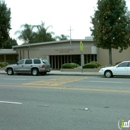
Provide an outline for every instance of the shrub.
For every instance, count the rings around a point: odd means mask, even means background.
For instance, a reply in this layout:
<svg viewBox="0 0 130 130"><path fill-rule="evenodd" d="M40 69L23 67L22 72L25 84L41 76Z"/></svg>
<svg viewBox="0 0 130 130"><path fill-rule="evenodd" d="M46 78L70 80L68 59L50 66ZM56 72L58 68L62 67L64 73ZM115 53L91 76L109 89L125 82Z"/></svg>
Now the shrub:
<svg viewBox="0 0 130 130"><path fill-rule="evenodd" d="M79 66L77 63L66 63L62 65L62 68L67 68L68 69L80 67Z"/></svg>
<svg viewBox="0 0 130 130"><path fill-rule="evenodd" d="M88 63L84 65L83 68L98 68L98 66L94 63Z"/></svg>
<svg viewBox="0 0 130 130"><path fill-rule="evenodd" d="M8 63L6 62L0 62L0 67L2 68L8 65Z"/></svg>
<svg viewBox="0 0 130 130"><path fill-rule="evenodd" d="M3 62L3 64L6 66L10 64L7 62Z"/></svg>
<svg viewBox="0 0 130 130"><path fill-rule="evenodd" d="M93 63L97 65L98 68L99 66L100 68L101 64L95 61L92 61L88 63Z"/></svg>

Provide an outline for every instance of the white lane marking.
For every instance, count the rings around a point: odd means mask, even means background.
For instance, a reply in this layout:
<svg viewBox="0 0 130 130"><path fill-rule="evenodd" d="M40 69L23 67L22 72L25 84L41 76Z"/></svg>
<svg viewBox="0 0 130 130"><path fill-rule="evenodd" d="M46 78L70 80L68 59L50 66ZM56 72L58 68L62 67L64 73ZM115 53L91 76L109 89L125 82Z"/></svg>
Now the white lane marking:
<svg viewBox="0 0 130 130"><path fill-rule="evenodd" d="M19 102L15 102L5 101L0 101L0 103L11 104L20 105L23 104Z"/></svg>

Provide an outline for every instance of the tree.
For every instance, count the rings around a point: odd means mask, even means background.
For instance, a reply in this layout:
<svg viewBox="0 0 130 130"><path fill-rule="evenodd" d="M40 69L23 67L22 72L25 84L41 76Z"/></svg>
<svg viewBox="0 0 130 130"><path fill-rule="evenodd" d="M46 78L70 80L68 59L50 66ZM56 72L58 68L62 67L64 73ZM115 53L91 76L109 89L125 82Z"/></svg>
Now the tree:
<svg viewBox="0 0 130 130"><path fill-rule="evenodd" d="M48 32L48 29L53 26L47 26L49 27L45 28L45 23L41 22L41 25L36 25L32 26L37 28L37 32L35 33L37 33L35 41L36 40L38 41L36 42L41 42L54 41L55 40L52 36L52 34L55 34L52 32Z"/></svg>
<svg viewBox="0 0 130 130"><path fill-rule="evenodd" d="M53 33L51 32L47 32L48 28L52 26L48 26L47 28L44 27L44 23L42 21L41 25L33 25L25 24L20 27L24 29L20 30L19 30L15 32L15 34L19 34L18 39L23 40L25 45L25 43L35 43L42 42L51 41L55 41L55 40L52 36ZM36 28L38 29L35 29Z"/></svg>
<svg viewBox="0 0 130 130"><path fill-rule="evenodd" d="M112 48L116 49L120 49L120 52L124 51L122 50L128 48L130 44L130 37L128 28L129 24L129 21L127 15L126 16L127 11L126 4L125 0L98 0L98 6L93 17L91 17L93 26L93 27L89 29L92 31L92 36L94 36L95 45L98 47L109 50L109 64L112 65Z"/></svg>
<svg viewBox="0 0 130 130"><path fill-rule="evenodd" d="M5 43L3 46L3 49L12 49L12 46L18 45L16 40L11 38L9 38Z"/></svg>
<svg viewBox="0 0 130 130"><path fill-rule="evenodd" d="M25 24L20 27L24 29L20 30L19 30L15 32L15 34L19 34L18 38L19 40L23 40L25 44L26 43L32 43L34 40L36 34L34 33L33 29L34 27L33 26L28 24Z"/></svg>
<svg viewBox="0 0 130 130"><path fill-rule="evenodd" d="M4 1L0 0L0 48L2 48L6 40L8 40L9 36L9 32L11 28L10 23L11 17L11 13L10 8L7 8L7 6Z"/></svg>
<svg viewBox="0 0 130 130"><path fill-rule="evenodd" d="M55 39L60 40L68 40L68 37L70 36L66 36L63 34L59 35L61 36L56 36Z"/></svg>

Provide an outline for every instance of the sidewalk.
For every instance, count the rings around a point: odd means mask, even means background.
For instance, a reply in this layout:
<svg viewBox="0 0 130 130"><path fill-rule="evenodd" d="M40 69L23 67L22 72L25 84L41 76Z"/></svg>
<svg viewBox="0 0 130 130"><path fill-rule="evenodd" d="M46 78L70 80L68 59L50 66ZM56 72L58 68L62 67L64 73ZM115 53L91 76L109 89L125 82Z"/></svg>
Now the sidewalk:
<svg viewBox="0 0 130 130"><path fill-rule="evenodd" d="M65 72L58 70L53 70L50 72L48 72L48 75L62 75L75 76L97 76L100 74L97 72L82 72L84 73L80 72ZM7 73L3 70L0 70L0 74L5 74Z"/></svg>

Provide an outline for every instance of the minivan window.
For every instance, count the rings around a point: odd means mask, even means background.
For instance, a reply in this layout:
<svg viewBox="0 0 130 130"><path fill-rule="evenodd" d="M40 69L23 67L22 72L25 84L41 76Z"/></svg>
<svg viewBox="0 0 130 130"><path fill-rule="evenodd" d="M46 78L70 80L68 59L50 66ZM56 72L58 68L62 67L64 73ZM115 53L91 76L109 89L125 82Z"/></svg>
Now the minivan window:
<svg viewBox="0 0 130 130"><path fill-rule="evenodd" d="M27 60L26 59L25 64L32 64L32 60Z"/></svg>
<svg viewBox="0 0 130 130"><path fill-rule="evenodd" d="M38 59L34 59L34 64L41 64L41 61Z"/></svg>
<svg viewBox="0 0 130 130"><path fill-rule="evenodd" d="M49 64L50 63L46 60L43 60L44 65L45 64Z"/></svg>
<svg viewBox="0 0 130 130"><path fill-rule="evenodd" d="M17 62L18 65L21 64L25 63L24 62L24 60L21 60Z"/></svg>

